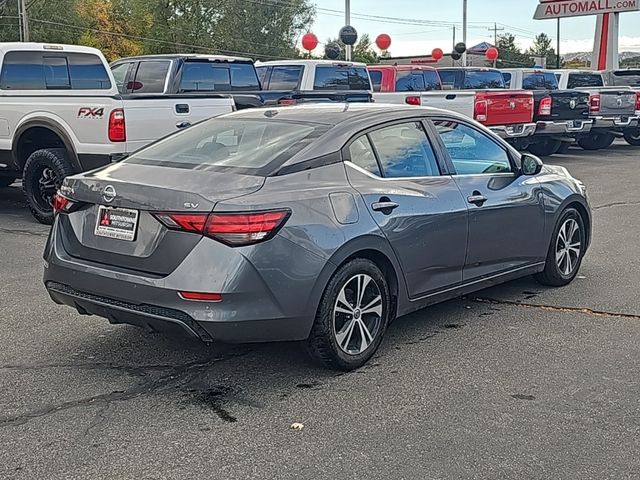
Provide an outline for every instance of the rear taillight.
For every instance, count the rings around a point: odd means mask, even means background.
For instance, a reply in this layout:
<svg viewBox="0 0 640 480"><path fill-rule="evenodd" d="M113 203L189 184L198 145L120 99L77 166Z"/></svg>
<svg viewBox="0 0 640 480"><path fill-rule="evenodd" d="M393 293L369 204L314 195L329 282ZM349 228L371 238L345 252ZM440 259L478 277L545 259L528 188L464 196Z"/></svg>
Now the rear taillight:
<svg viewBox="0 0 640 480"><path fill-rule="evenodd" d="M600 113L601 98L599 94L594 94L596 95L590 95L589 103L590 107L590 113Z"/></svg>
<svg viewBox="0 0 640 480"><path fill-rule="evenodd" d="M487 121L488 115L488 102L485 100L481 100L475 102L474 117L478 122L483 122Z"/></svg>
<svg viewBox="0 0 640 480"><path fill-rule="evenodd" d="M59 193L53 195L52 204L54 215L60 213L67 213L70 211L74 204L71 200L64 196Z"/></svg>
<svg viewBox="0 0 640 480"><path fill-rule="evenodd" d="M272 238L283 225L290 214L290 210L275 210L277 211L255 212L198 214L176 213L158 213L154 214L158 220L170 229L202 234L231 246L242 246L254 244Z"/></svg>
<svg viewBox="0 0 640 480"><path fill-rule="evenodd" d="M283 98L278 101L278 104L281 106L293 106L297 104L297 102L295 99L291 99Z"/></svg>
<svg viewBox="0 0 640 480"><path fill-rule="evenodd" d="M126 142L126 132L125 115L123 109L114 109L109 116L108 137L111 142Z"/></svg>
<svg viewBox="0 0 640 480"><path fill-rule="evenodd" d="M422 105L421 104L421 97L417 95L410 95L412 96L407 96L405 99L405 103L409 105L418 106Z"/></svg>
<svg viewBox="0 0 640 480"><path fill-rule="evenodd" d="M640 112L640 91L638 92L636 92L636 97L635 108L636 112Z"/></svg>
<svg viewBox="0 0 640 480"><path fill-rule="evenodd" d="M552 98L550 97L544 97L540 102L538 111L538 115L541 116L550 116L552 113Z"/></svg>

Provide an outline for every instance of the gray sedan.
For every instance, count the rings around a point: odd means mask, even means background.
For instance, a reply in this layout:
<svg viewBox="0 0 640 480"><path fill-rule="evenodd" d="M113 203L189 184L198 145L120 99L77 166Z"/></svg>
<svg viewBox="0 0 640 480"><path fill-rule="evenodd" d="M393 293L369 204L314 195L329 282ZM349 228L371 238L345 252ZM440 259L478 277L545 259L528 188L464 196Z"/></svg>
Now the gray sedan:
<svg viewBox="0 0 640 480"><path fill-rule="evenodd" d="M154 330L182 332L207 342L304 341L312 356L329 367L347 370L362 366L378 348L390 321L431 304L530 274L546 285L561 286L574 280L591 239L591 216L584 185L561 167L544 166L537 157L520 154L476 122L451 112L415 107L335 104L247 110L203 122L142 149L119 163L68 178L55 198L56 218L46 246L44 281L52 299L81 312Z"/></svg>

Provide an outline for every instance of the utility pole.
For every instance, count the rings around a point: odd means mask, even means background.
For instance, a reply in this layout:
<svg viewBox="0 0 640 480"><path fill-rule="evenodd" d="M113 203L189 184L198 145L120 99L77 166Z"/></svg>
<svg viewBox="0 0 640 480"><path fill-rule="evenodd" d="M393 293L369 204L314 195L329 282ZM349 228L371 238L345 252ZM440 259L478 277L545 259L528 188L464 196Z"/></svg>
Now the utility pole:
<svg viewBox="0 0 640 480"><path fill-rule="evenodd" d="M463 0L463 42L466 46L467 40L467 20L468 0ZM462 64L465 68L467 65L467 52L465 51L462 55Z"/></svg>
<svg viewBox="0 0 640 480"><path fill-rule="evenodd" d="M350 0L345 0L345 25L351 25L350 2ZM345 57L346 61L351 61L352 57L352 46L350 45L346 45L345 52Z"/></svg>
<svg viewBox="0 0 640 480"><path fill-rule="evenodd" d="M26 4L26 0L18 0L18 7L19 11L18 13L20 29L20 41L29 42L30 37L29 32L29 26L27 12Z"/></svg>
<svg viewBox="0 0 640 480"><path fill-rule="evenodd" d="M559 69L561 68L560 47L560 40L561 42L560 34L561 36L560 27L560 18L558 18L557 21L557 51L556 53L557 57L556 64L556 68Z"/></svg>
<svg viewBox="0 0 640 480"><path fill-rule="evenodd" d="M498 41L498 31L502 31L506 30L503 27L499 28L497 27L497 23L494 23L494 27L493 28L489 28L489 31L493 31L494 33L494 47L497 47ZM493 67L496 68L497 64L497 60L493 60Z"/></svg>

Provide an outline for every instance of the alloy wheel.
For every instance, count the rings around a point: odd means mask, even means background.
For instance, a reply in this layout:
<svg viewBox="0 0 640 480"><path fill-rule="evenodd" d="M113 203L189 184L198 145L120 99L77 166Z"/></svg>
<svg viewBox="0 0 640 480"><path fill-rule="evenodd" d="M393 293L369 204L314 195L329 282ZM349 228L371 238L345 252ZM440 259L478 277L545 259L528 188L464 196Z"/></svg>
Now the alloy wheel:
<svg viewBox="0 0 640 480"><path fill-rule="evenodd" d="M334 336L340 349L350 355L357 355L362 353L373 343L380 332L382 323L383 305L381 289L373 278L366 274L359 274L350 278L343 286L338 295L334 306L333 317Z"/></svg>
<svg viewBox="0 0 640 480"><path fill-rule="evenodd" d="M581 251L581 236L580 227L577 221L572 218L568 218L562 225L558 233L556 245L556 264L562 275L567 276L571 275L574 271L579 262Z"/></svg>
<svg viewBox="0 0 640 480"><path fill-rule="evenodd" d="M38 178L38 190L40 194L39 204L40 202L43 207L49 208L52 204L54 195L61 185L61 182L54 170L48 167L44 167L41 172L40 176Z"/></svg>

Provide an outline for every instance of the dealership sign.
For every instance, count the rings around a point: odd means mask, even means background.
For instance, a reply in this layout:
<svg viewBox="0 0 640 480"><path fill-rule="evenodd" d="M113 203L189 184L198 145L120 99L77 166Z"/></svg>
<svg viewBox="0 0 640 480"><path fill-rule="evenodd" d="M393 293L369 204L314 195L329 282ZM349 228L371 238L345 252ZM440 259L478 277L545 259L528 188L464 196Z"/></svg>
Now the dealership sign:
<svg viewBox="0 0 640 480"><path fill-rule="evenodd" d="M569 17L601 14L619 12L637 11L640 10L640 0L540 0L540 4L535 12L534 19L547 19Z"/></svg>

